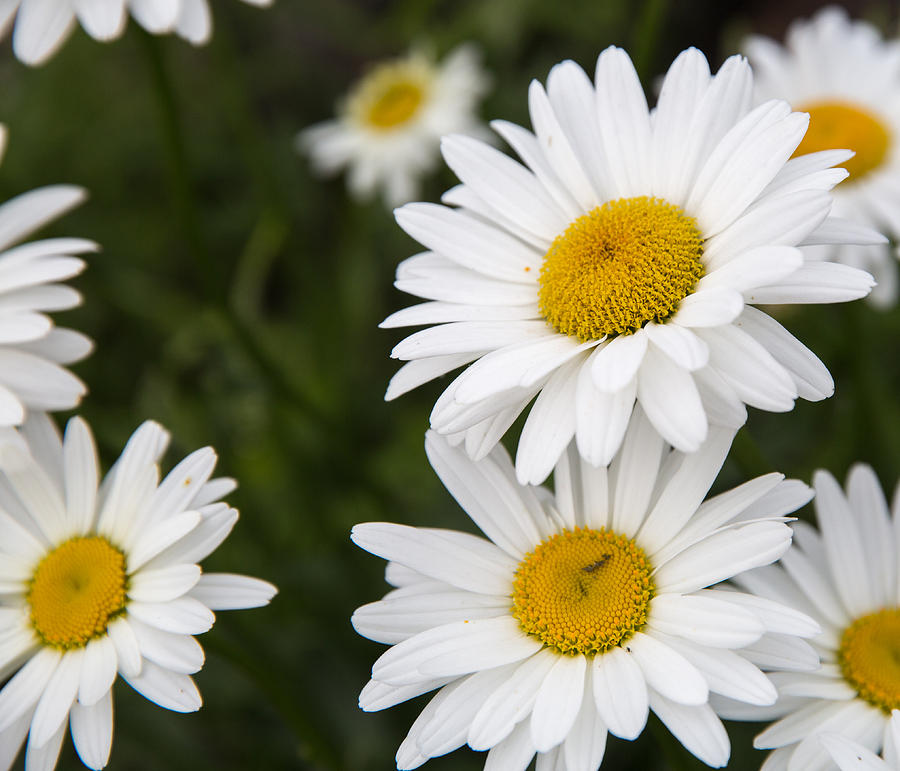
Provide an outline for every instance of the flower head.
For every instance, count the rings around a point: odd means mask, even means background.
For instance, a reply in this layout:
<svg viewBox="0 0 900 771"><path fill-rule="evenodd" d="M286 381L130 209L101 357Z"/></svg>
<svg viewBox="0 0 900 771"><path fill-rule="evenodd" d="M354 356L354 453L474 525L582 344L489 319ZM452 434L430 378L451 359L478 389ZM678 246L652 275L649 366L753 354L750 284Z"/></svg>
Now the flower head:
<svg viewBox="0 0 900 771"><path fill-rule="evenodd" d="M833 393L833 379L815 355L755 304L840 302L866 295L873 284L870 275L844 265L807 259L806 245L885 240L873 231L829 217L832 187L848 173L833 166L846 160L850 152L820 152L789 160L806 133L808 118L778 100L751 108L752 74L745 60L733 56L713 77L701 52L683 51L666 74L657 107L651 114L630 59L621 49L609 48L599 56L594 85L574 62L564 62L552 68L546 85L531 83L529 105L534 133L501 120L491 125L518 153L525 165L475 139L452 135L443 141L444 158L463 183L444 195L446 206L417 203L396 210L397 222L428 249L398 266L396 287L431 301L399 311L382 323L386 327L430 325L397 344L391 356L409 362L391 379L387 400L462 366L464 370L439 397L431 414L431 428L465 445L472 458L482 458L536 397L519 442L516 464L519 482L542 482L574 435L580 454L594 465L608 463L619 448L636 401L665 440L684 453L698 450L713 423L736 427L746 420L745 404L771 411L790 411L798 397L817 401Z"/></svg>
<svg viewBox="0 0 900 771"><path fill-rule="evenodd" d="M53 411L75 408L87 390L83 382L63 366L79 361L92 351L92 342L82 334L70 329L56 327L46 312L69 309L81 304L81 296L74 288L57 283L78 275L86 265L78 255L98 250L95 242L74 238L53 238L22 244L18 243L33 232L81 203L87 197L84 188L68 185L53 185L30 191L0 205L0 427L22 424L30 410ZM6 130L0 125L0 159L5 146Z"/></svg>
<svg viewBox="0 0 900 771"><path fill-rule="evenodd" d="M77 20L90 36L99 41L109 41L119 38L124 32L129 14L147 31L154 34L174 33L197 45L208 42L212 31L212 20L207 0L76 0L9 0L0 11L0 34L10 25L15 17L13 36L13 49L17 58L29 65L40 65L56 53L71 33ZM267 7L273 0L243 0L248 4Z"/></svg>
<svg viewBox="0 0 900 771"><path fill-rule="evenodd" d="M897 189L900 175L900 63L900 42L883 40L874 26L863 21L851 21L843 9L833 6L821 10L810 19L794 22L788 31L784 47L765 37L749 37L744 46L753 66L758 99L784 98L795 108L810 113L810 128L795 153L799 156L813 152L846 148L855 151L855 156L841 163L850 176L834 190L834 215L871 225L895 237L900 236L900 194ZM874 249L845 244L829 244L814 249L822 259L836 260L871 271L879 283L870 296L871 301L882 306L895 304L898 294L898 272L895 253L886 245Z"/></svg>
<svg viewBox="0 0 900 771"><path fill-rule="evenodd" d="M732 432L717 428L698 453L687 455L668 449L638 407L620 453L609 468L587 465L572 448L563 455L555 473L555 492L517 484L511 462L501 445L477 464L432 431L426 437L426 451L435 471L487 539L461 532L379 523L356 525L351 536L357 545L388 560L387 578L396 588L379 601L359 608L351 619L359 634L393 646L376 661L359 701L364 710L380 710L438 688L397 753L397 768L409 769L466 744L477 750L489 750L485 769L524 770L538 752L538 768L597 769L603 757L607 732L630 740L640 735L651 709L687 749L711 766L725 766L730 750L726 731L708 703L711 691L758 706L774 703L776 690L759 668L812 668L818 664L814 651L800 639L817 631L814 621L773 601L712 586L741 572L777 560L789 546L790 532L782 517L811 497L807 486L772 473L703 502L731 444Z"/></svg>
<svg viewBox="0 0 900 771"><path fill-rule="evenodd" d="M777 673L770 676L779 691L779 701L772 708L757 709L723 703L716 706L727 717L755 720L781 718L756 737L755 747L774 749L767 764L792 771L823 771L835 768L818 734L834 732L875 752L892 745L891 713L900 708L900 603L898 599L898 569L897 534L900 530L900 497L895 497L892 515L872 468L857 464L849 473L845 494L830 473L821 470L814 475L815 502L819 531L802 521L794 524L795 545L782 559L780 566L771 566L739 576L737 582L751 592L787 603L816 618L823 631L811 641L822 659L822 668L810 673Z"/></svg>
<svg viewBox="0 0 900 771"><path fill-rule="evenodd" d="M480 66L476 48L466 44L454 50L440 64L421 51L414 51L405 57L379 64L363 77L343 102L337 119L311 126L298 136L298 149L309 153L315 167L326 175L348 166L348 187L357 198L368 199L380 188L389 204L396 205L411 200L416 194L420 178L437 164L440 136L455 132L470 132L477 129L476 108L487 87L487 77Z"/></svg>
<svg viewBox="0 0 900 771"><path fill-rule="evenodd" d="M190 454L159 483L158 461L168 444L168 435L157 423L145 422L132 436L119 459L99 486L95 444L87 425L77 417L69 421L63 441L46 415L32 414L19 435L9 430L0 441L0 677L12 676L0 691L0 763L10 763L27 735L26 763L52 769L69 725L76 750L86 766L98 770L108 762L112 738L112 686L118 674L137 691L164 708L187 713L201 707L201 697L190 675L202 669L205 654L193 636L212 628L215 611L266 605L276 588L258 579L228 574L204 573L198 564L225 539L239 517L237 511L218 500L235 486L231 479L209 479L217 458L209 447Z"/></svg>

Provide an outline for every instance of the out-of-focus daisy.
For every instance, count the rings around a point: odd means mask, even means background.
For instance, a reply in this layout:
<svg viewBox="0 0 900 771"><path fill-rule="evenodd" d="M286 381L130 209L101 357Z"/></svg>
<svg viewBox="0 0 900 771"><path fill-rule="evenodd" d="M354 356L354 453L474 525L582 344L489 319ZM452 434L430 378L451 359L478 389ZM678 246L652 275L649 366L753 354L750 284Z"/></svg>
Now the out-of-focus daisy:
<svg viewBox="0 0 900 771"><path fill-rule="evenodd" d="M397 752L397 768L410 769L466 744L477 750L489 750L485 770L524 771L537 751L539 769L594 771L601 763L608 732L630 740L641 734L651 709L687 749L710 766L725 766L730 750L727 733L707 702L712 691L752 704L772 704L777 692L758 666L812 669L818 664L814 650L799 637L812 635L818 626L801 613L745 593L709 587L740 572L778 559L790 545L790 531L781 517L810 499L810 488L773 472L702 503L727 453L734 433L717 428L695 455L668 450L638 407L620 454L609 468L587 465L573 448L562 456L555 474L555 496L545 489L517 485L511 462L501 445L477 464L432 431L425 438L429 460L447 488L489 540L462 532L379 523L356 525L351 536L357 545L389 561L386 577L396 588L382 600L359 608L351 619L359 634L393 646L376 661L359 701L364 710L380 710L438 688Z"/></svg>
<svg viewBox="0 0 900 771"><path fill-rule="evenodd" d="M0 34L4 34L15 18L13 37L13 49L17 58L29 65L41 65L59 49L74 29L77 21L90 36L99 41L111 41L123 35L129 13L146 31L155 34L175 33L195 44L207 43L212 31L211 15L207 0L7 0L0 5ZM269 6L274 0L244 0L245 3L257 6Z"/></svg>
<svg viewBox="0 0 900 771"><path fill-rule="evenodd" d="M91 241L73 238L57 238L19 244L23 238L82 202L87 195L83 188L67 185L54 185L30 191L0 205L0 427L22 424L29 410L48 411L68 409L77 405L87 390L83 382L62 366L79 361L91 352L92 342L75 330L56 327L46 312L69 309L80 304L81 296L75 289L58 283L79 274L85 267L84 261L74 255L96 251L97 245ZM0 160L5 147L6 129L0 125Z"/></svg>
<svg viewBox="0 0 900 771"><path fill-rule="evenodd" d="M898 544L900 537L900 486L893 502L893 517L874 473L869 466L857 465L849 473L845 494L830 473L818 471L813 480L819 531L802 522L794 524L794 546L782 559L781 566L771 566L740 576L736 582L758 595L788 603L817 619L823 631L811 641L823 660L821 669L807 674L781 673L770 676L779 689L779 701L771 708L757 708L723 703L715 705L725 717L755 720L781 718L756 737L757 748L775 748L762 768L795 771L820 771L836 768L817 734L834 731L876 753L884 747L896 754L890 719L892 710L900 709L900 608L898 604Z"/></svg>
<svg viewBox="0 0 900 771"><path fill-rule="evenodd" d="M238 519L237 511L218 500L235 486L231 479L209 479L217 458L210 447L191 453L160 482L157 462L167 446L168 435L157 423L145 422L133 435L99 488L95 443L86 424L76 417L69 422L63 442L45 414L31 415L20 436L11 430L0 438L0 644L0 677L12 676L0 692L0 767L9 767L27 734L26 768L53 768L68 726L83 764L98 770L108 762L112 738L112 686L118 674L143 696L168 709L187 713L199 709L202 699L190 675L203 667L204 653L194 636L211 628L215 611L265 605L277 590L269 583L249 577L202 572L198 564L224 540Z"/></svg>
<svg viewBox="0 0 900 771"><path fill-rule="evenodd" d="M521 155L526 167L478 140L453 135L443 141L444 158L463 183L444 195L445 206L417 203L397 210L398 223L429 250L400 263L396 287L432 301L392 314L382 326L434 325L403 340L391 355L410 362L393 377L387 400L459 367L469 365L442 394L431 413L431 427L462 442L473 458L483 457L537 395L519 442L516 466L520 482L543 481L574 434L581 455L594 465L608 463L619 446L636 400L662 436L680 451L694 452L706 438L710 422L739 427L746 419L745 404L771 411L790 411L797 397L820 400L834 392L830 373L812 352L754 304L842 302L866 295L873 284L869 274L840 264L807 260L800 245L884 241L870 229L828 217L833 200L828 190L848 173L831 167L847 159L848 152L830 151L788 160L805 134L808 117L775 100L751 109L752 75L746 60L732 56L713 78L703 55L692 48L680 54L666 76L652 116L630 59L621 49L609 48L598 57L595 84L570 60L551 69L546 89L534 81L528 91L533 133L501 120L491 125Z"/></svg>
<svg viewBox="0 0 900 771"><path fill-rule="evenodd" d="M842 771L900 771L900 711L894 709L891 714L890 729L885 736L883 759L877 756L867 748L837 733L820 733L820 740L830 755Z"/></svg>
<svg viewBox="0 0 900 771"><path fill-rule="evenodd" d="M315 168L328 175L348 166L348 185L352 194L361 199L370 199L380 187L389 205L405 203L415 197L421 177L436 166L439 156L439 140L442 135L458 132L468 133L478 129L477 106L487 87L487 76L481 67L476 49L469 44L454 49L440 64L420 50L376 66L358 82L340 106L337 119L314 125L298 134L297 147L302 152L308 152Z"/></svg>
<svg viewBox="0 0 900 771"><path fill-rule="evenodd" d="M787 34L785 47L765 37L750 37L744 47L754 68L756 92L759 99L784 98L796 109L810 113L810 127L795 154L799 156L818 151L842 148L854 150L857 155L840 164L849 171L849 178L834 190L833 214L875 226L896 239L900 234L900 92L900 42L883 40L871 23L850 20L842 8L828 7L818 12L811 20L793 22ZM898 273L895 252L886 245L875 249L833 244L817 249L823 259L834 259L872 272L879 284L870 295L871 301L882 306L896 303L898 291Z"/></svg>

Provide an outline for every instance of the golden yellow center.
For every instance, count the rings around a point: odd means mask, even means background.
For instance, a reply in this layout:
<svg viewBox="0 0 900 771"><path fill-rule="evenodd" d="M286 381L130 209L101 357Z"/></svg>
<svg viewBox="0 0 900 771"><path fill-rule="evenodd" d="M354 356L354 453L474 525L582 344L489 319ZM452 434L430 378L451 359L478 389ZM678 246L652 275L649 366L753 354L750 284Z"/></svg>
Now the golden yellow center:
<svg viewBox="0 0 900 771"><path fill-rule="evenodd" d="M695 287L703 272L703 240L695 222L678 207L661 199L642 196L609 201L575 220L554 240L545 256L539 278L539 305L544 318L560 333L577 337L582 341L635 332L648 322L662 323L676 312L680 303Z"/></svg>
<svg viewBox="0 0 900 771"><path fill-rule="evenodd" d="M389 131L407 123L417 115L424 102L432 75L430 62L419 57L391 62L379 66L363 79L349 98L348 109L355 119L371 129L379 131Z"/></svg>
<svg viewBox="0 0 900 771"><path fill-rule="evenodd" d="M849 181L856 181L880 166L885 161L891 141L889 131L880 118L861 106L843 102L819 102L797 108L810 114L810 123L806 135L794 153L794 157L818 151L833 149L851 149L857 154L842 165L850 174Z"/></svg>
<svg viewBox="0 0 900 771"><path fill-rule="evenodd" d="M649 603L653 593L650 564L641 548L628 538L602 529L577 528L573 531L565 530L544 541L523 559L515 572L512 615L518 620L523 631L540 639L545 645L565 654L595 654L605 652L627 640L646 623Z"/></svg>
<svg viewBox="0 0 900 771"><path fill-rule="evenodd" d="M838 660L845 680L855 688L863 699L889 713L893 709L900 708L900 609L893 608L883 610L858 618L843 632L838 653Z"/></svg>
<svg viewBox="0 0 900 771"><path fill-rule="evenodd" d="M85 646L90 640L104 634L111 619L124 611L126 601L127 581L125 556L102 536L75 537L65 542L45 556L38 566L31 581L27 600L30 606L32 624L41 641L46 645L62 649L71 649Z"/></svg>

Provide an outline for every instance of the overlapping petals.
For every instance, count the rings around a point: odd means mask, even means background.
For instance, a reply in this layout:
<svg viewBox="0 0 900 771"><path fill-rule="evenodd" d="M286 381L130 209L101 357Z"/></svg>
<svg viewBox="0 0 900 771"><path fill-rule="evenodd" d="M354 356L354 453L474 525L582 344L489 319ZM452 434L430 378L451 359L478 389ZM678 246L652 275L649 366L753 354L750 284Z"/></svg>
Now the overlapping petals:
<svg viewBox="0 0 900 771"><path fill-rule="evenodd" d="M603 757L607 732L630 740L640 735L651 709L688 750L711 766L725 766L730 750L726 732L709 703L709 693L723 694L747 704L771 705L777 690L760 669L810 670L817 666L816 654L802 638L819 630L812 619L779 603L742 592L713 587L716 583L779 558L790 545L790 533L783 516L808 501L812 492L802 484L771 473L703 502L729 448L733 432L717 429L699 452L689 455L668 449L638 407L620 453L610 467L586 464L573 447L564 452L555 471L555 492L518 484L511 461L500 446L477 464L433 431L426 436L426 450L436 473L486 537L376 522L355 526L352 537L357 545L389 561L386 577L395 588L383 599L357 609L352 621L359 634L392 646L373 665L372 678L359 697L363 710L380 710L438 688L397 751L398 768L409 769L466 744L477 750L489 750L485 769L525 769L537 752L539 768L597 769ZM605 654L562 656L523 630L510 612L514 573L523 557L551 535L576 528L608 529L634 539L652 563L655 589L644 628Z"/></svg>
<svg viewBox="0 0 900 771"><path fill-rule="evenodd" d="M431 414L431 428L464 445L472 458L482 458L534 399L515 458L519 482L536 484L545 478L573 437L583 459L594 465L608 464L619 448L637 402L666 442L685 452L697 451L715 424L736 428L746 420L746 405L772 411L789 411L798 397L817 401L833 394L833 382L822 361L756 304L843 302L864 296L873 286L869 274L840 264L808 259L807 245L883 242L875 231L830 217L832 187L847 175L835 167L848 153L820 153L790 160L807 127L807 118L777 100L752 108L752 74L745 60L733 56L713 77L702 54L692 48L678 56L665 78L657 107L651 114L628 56L614 47L599 56L594 84L573 61L554 66L545 85L533 82L528 97L533 133L503 121L491 124L523 160L522 164L478 140L454 135L443 140L444 158L463 183L447 192L442 205L414 203L397 210L397 222L427 250L400 263L395 286L429 301L401 311L384 320L382 327L429 326L398 343L391 356L407 362L393 378L385 398L390 399L462 366L463 370L438 399ZM648 322L634 334L584 341L560 334L542 318L538 305L540 267L550 244L576 218L608 201L637 196L661 197L694 218L703 238L703 277L664 323Z"/></svg>
<svg viewBox="0 0 900 771"><path fill-rule="evenodd" d="M774 98L786 99L796 108L827 102L857 106L876 116L894 138L882 163L858 180L852 179L834 189L833 215L847 220L870 225L896 238L900 233L900 158L895 139L900 132L900 43L896 40L884 40L874 26L864 21L850 19L844 9L832 6L821 10L808 20L797 20L789 27L784 47L769 38L753 36L743 46L753 65L757 98L761 101ZM809 251L812 257L836 261L871 272L878 282L869 298L882 308L896 304L898 294L898 269L895 251L886 245L862 248L852 244L831 243Z"/></svg>
<svg viewBox="0 0 900 771"><path fill-rule="evenodd" d="M198 564L228 536L239 513L218 499L235 488L232 479L210 479L217 457L209 447L185 457L160 483L158 462L168 444L168 433L156 423L146 422L132 436L119 459L100 484L95 444L86 423L76 417L70 421L62 441L48 417L33 413L19 433L9 431L0 438L0 676L11 677L0 692L0 767L10 765L27 735L26 767L53 768L68 725L81 760L90 768L101 769L108 760L112 739L112 685L118 675L145 697L168 709L187 713L201 707L201 697L190 675L203 668L204 652L193 637L211 628L215 611L266 605L277 590L269 583L250 577L202 572ZM28 584L42 558L60 544L80 536L101 536L125 553L128 579L125 609L102 634L81 647L62 649L44 644L36 632L27 602Z"/></svg>
<svg viewBox="0 0 900 771"><path fill-rule="evenodd" d="M754 720L780 718L756 738L755 747L774 749L763 768L783 768L793 771L823 771L834 768L832 758L846 757L847 741L859 743L870 753L894 746L890 717L880 708L865 700L845 677L837 656L843 633L856 619L883 609L895 609L898 605L897 531L900 526L900 498L895 497L892 513L872 468L858 464L849 471L845 493L830 474L821 470L814 475L815 502L820 531L802 522L794 523L795 545L777 566L770 566L739 576L737 582L747 591L792 605L817 620L822 630L811 642L823 664L816 672L771 674L780 694L775 706L759 709L723 702L715 704L725 717ZM829 731L844 738L820 740Z"/></svg>

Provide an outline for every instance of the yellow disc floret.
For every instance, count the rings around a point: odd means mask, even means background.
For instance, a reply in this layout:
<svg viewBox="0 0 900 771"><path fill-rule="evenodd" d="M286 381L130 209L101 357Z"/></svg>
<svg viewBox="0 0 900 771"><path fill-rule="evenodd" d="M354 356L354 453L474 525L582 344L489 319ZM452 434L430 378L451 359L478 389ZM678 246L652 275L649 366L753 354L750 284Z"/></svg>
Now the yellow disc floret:
<svg viewBox="0 0 900 771"><path fill-rule="evenodd" d="M856 619L843 633L838 653L838 660L845 680L858 691L861 698L888 713L893 709L900 708L900 609L892 608L879 611Z"/></svg>
<svg viewBox="0 0 900 771"><path fill-rule="evenodd" d="M349 114L358 122L375 131L389 131L410 122L417 114L424 103L433 74L431 64L423 57L413 57L386 63L376 68L361 81L349 98L347 106Z"/></svg>
<svg viewBox="0 0 900 771"><path fill-rule="evenodd" d="M32 624L38 636L45 645L65 650L84 647L90 640L105 634L109 621L124 611L127 591L126 560L124 554L102 536L75 537L63 543L45 556L39 564L30 583L27 601L30 606Z"/></svg>
<svg viewBox="0 0 900 771"><path fill-rule="evenodd" d="M512 613L526 633L535 636L547 646L565 654L596 654L604 652L626 641L646 623L649 603L653 593L650 564L641 548L631 539L602 529L575 528L557 533L539 545L521 561L515 573Z"/></svg>
<svg viewBox="0 0 900 771"><path fill-rule="evenodd" d="M539 307L544 317L559 333L585 341L635 332L648 322L663 322L676 312L680 303L695 287L703 272L702 254L703 240L695 221L678 207L661 199L642 196L609 201L575 220L554 240L544 258L539 279Z"/></svg>
<svg viewBox="0 0 900 771"><path fill-rule="evenodd" d="M831 149L851 149L857 154L842 165L850 174L849 181L857 181L880 166L885 161L891 141L889 132L883 121L869 110L854 104L839 102L819 102L797 108L810 114L810 123L806 135L795 152L795 156Z"/></svg>

